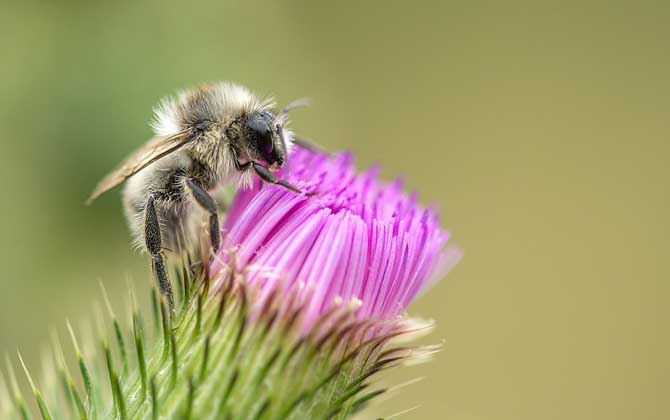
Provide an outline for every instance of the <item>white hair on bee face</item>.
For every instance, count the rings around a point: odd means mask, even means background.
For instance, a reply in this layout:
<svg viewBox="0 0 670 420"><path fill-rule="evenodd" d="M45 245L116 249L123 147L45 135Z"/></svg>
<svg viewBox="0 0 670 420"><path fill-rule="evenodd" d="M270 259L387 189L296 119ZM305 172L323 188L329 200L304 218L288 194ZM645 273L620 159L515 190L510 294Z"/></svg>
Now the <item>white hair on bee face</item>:
<svg viewBox="0 0 670 420"><path fill-rule="evenodd" d="M194 90L179 92L176 98L170 97L164 98L154 110L154 116L151 126L157 136L172 136L185 129L189 128L193 121L208 121L226 123L225 117L233 115L245 115L256 111L272 109L276 104L272 98L260 98L245 87L231 82L221 82L213 85L206 85Z"/></svg>
<svg viewBox="0 0 670 420"><path fill-rule="evenodd" d="M174 98L168 97L164 97L160 102L153 110L154 116L150 125L152 129L157 136L169 136L173 135L179 131L175 109L176 107Z"/></svg>

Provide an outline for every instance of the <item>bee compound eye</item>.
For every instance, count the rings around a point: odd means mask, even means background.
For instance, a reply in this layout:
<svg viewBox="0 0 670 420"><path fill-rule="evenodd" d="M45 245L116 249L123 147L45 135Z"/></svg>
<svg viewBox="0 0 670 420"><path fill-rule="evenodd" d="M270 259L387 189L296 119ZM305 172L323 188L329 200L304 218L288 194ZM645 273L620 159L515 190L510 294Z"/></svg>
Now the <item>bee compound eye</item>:
<svg viewBox="0 0 670 420"><path fill-rule="evenodd" d="M259 151L265 159L273 154L274 148L273 134L269 119L271 115L261 112L250 115L247 125L255 139L256 144Z"/></svg>
<svg viewBox="0 0 670 420"><path fill-rule="evenodd" d="M248 128L259 138L263 138L267 137L271 134L271 130L268 124L262 116L258 114L254 114L248 119L247 124Z"/></svg>

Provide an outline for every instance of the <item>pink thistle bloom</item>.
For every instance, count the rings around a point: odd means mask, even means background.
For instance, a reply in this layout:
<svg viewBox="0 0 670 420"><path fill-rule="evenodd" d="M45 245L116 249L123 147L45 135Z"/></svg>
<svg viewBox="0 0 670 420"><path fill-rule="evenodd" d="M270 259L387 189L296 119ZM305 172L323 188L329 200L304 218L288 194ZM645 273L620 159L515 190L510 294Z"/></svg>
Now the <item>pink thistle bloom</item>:
<svg viewBox="0 0 670 420"><path fill-rule="evenodd" d="M231 206L223 228L223 244L212 266L212 272L222 274L232 259L230 250L234 250L235 266L245 267L248 283L266 294L278 281L299 294L299 299L307 305L305 321L308 325L334 305L341 302L354 302L360 306L356 314L360 318L390 319L402 313L413 299L454 265L461 256L459 249L445 247L449 234L441 229L435 210L422 208L416 201L416 196L404 193L400 180L384 186L377 179L377 167L357 175L351 154L345 153L331 155L298 149L291 156L289 175L283 177L304 191L315 195L297 194L282 187L257 182L252 188L238 192Z"/></svg>

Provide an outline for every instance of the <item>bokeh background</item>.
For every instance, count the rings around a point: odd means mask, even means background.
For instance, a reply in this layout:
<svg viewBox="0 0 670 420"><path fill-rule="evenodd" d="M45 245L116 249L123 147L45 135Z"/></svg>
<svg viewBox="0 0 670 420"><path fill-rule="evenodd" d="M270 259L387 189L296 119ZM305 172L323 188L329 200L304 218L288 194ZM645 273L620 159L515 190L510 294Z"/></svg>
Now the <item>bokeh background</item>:
<svg viewBox="0 0 670 420"><path fill-rule="evenodd" d="M669 262L670 2L403 1L329 2L299 1L25 1L9 3L0 2L0 268L0 352L24 351L29 365L36 366L52 327L62 333L65 319L86 320L100 297L98 280L103 279L115 303L122 304L129 280L145 291L149 279L148 259L131 251L117 190L87 209L82 203L98 179L150 135L151 108L162 96L203 82L230 79L277 97L282 104L301 96L313 97L313 107L293 113L294 128L332 150L353 149L362 168L379 161L387 179L401 174L426 203L437 203L456 243L466 250L466 259L442 282L412 306L410 313L435 318L439 326L429 341L445 340L445 349L432 364L407 369L385 379L390 383L426 377L374 407L369 417L393 414L417 405L404 419L668 419L670 384L668 322Z"/></svg>

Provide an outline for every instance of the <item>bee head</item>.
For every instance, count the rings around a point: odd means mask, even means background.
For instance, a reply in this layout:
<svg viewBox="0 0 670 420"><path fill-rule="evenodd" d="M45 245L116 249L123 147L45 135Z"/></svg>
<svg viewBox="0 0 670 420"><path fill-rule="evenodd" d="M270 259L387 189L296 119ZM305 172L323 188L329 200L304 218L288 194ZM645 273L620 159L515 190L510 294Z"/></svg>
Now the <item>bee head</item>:
<svg viewBox="0 0 670 420"><path fill-rule="evenodd" d="M258 159L266 162L271 170L278 170L283 164L286 157L286 146L283 140L283 136L280 132L281 128L274 125L275 117L270 111L258 111L249 115L246 122L247 136L252 154Z"/></svg>

